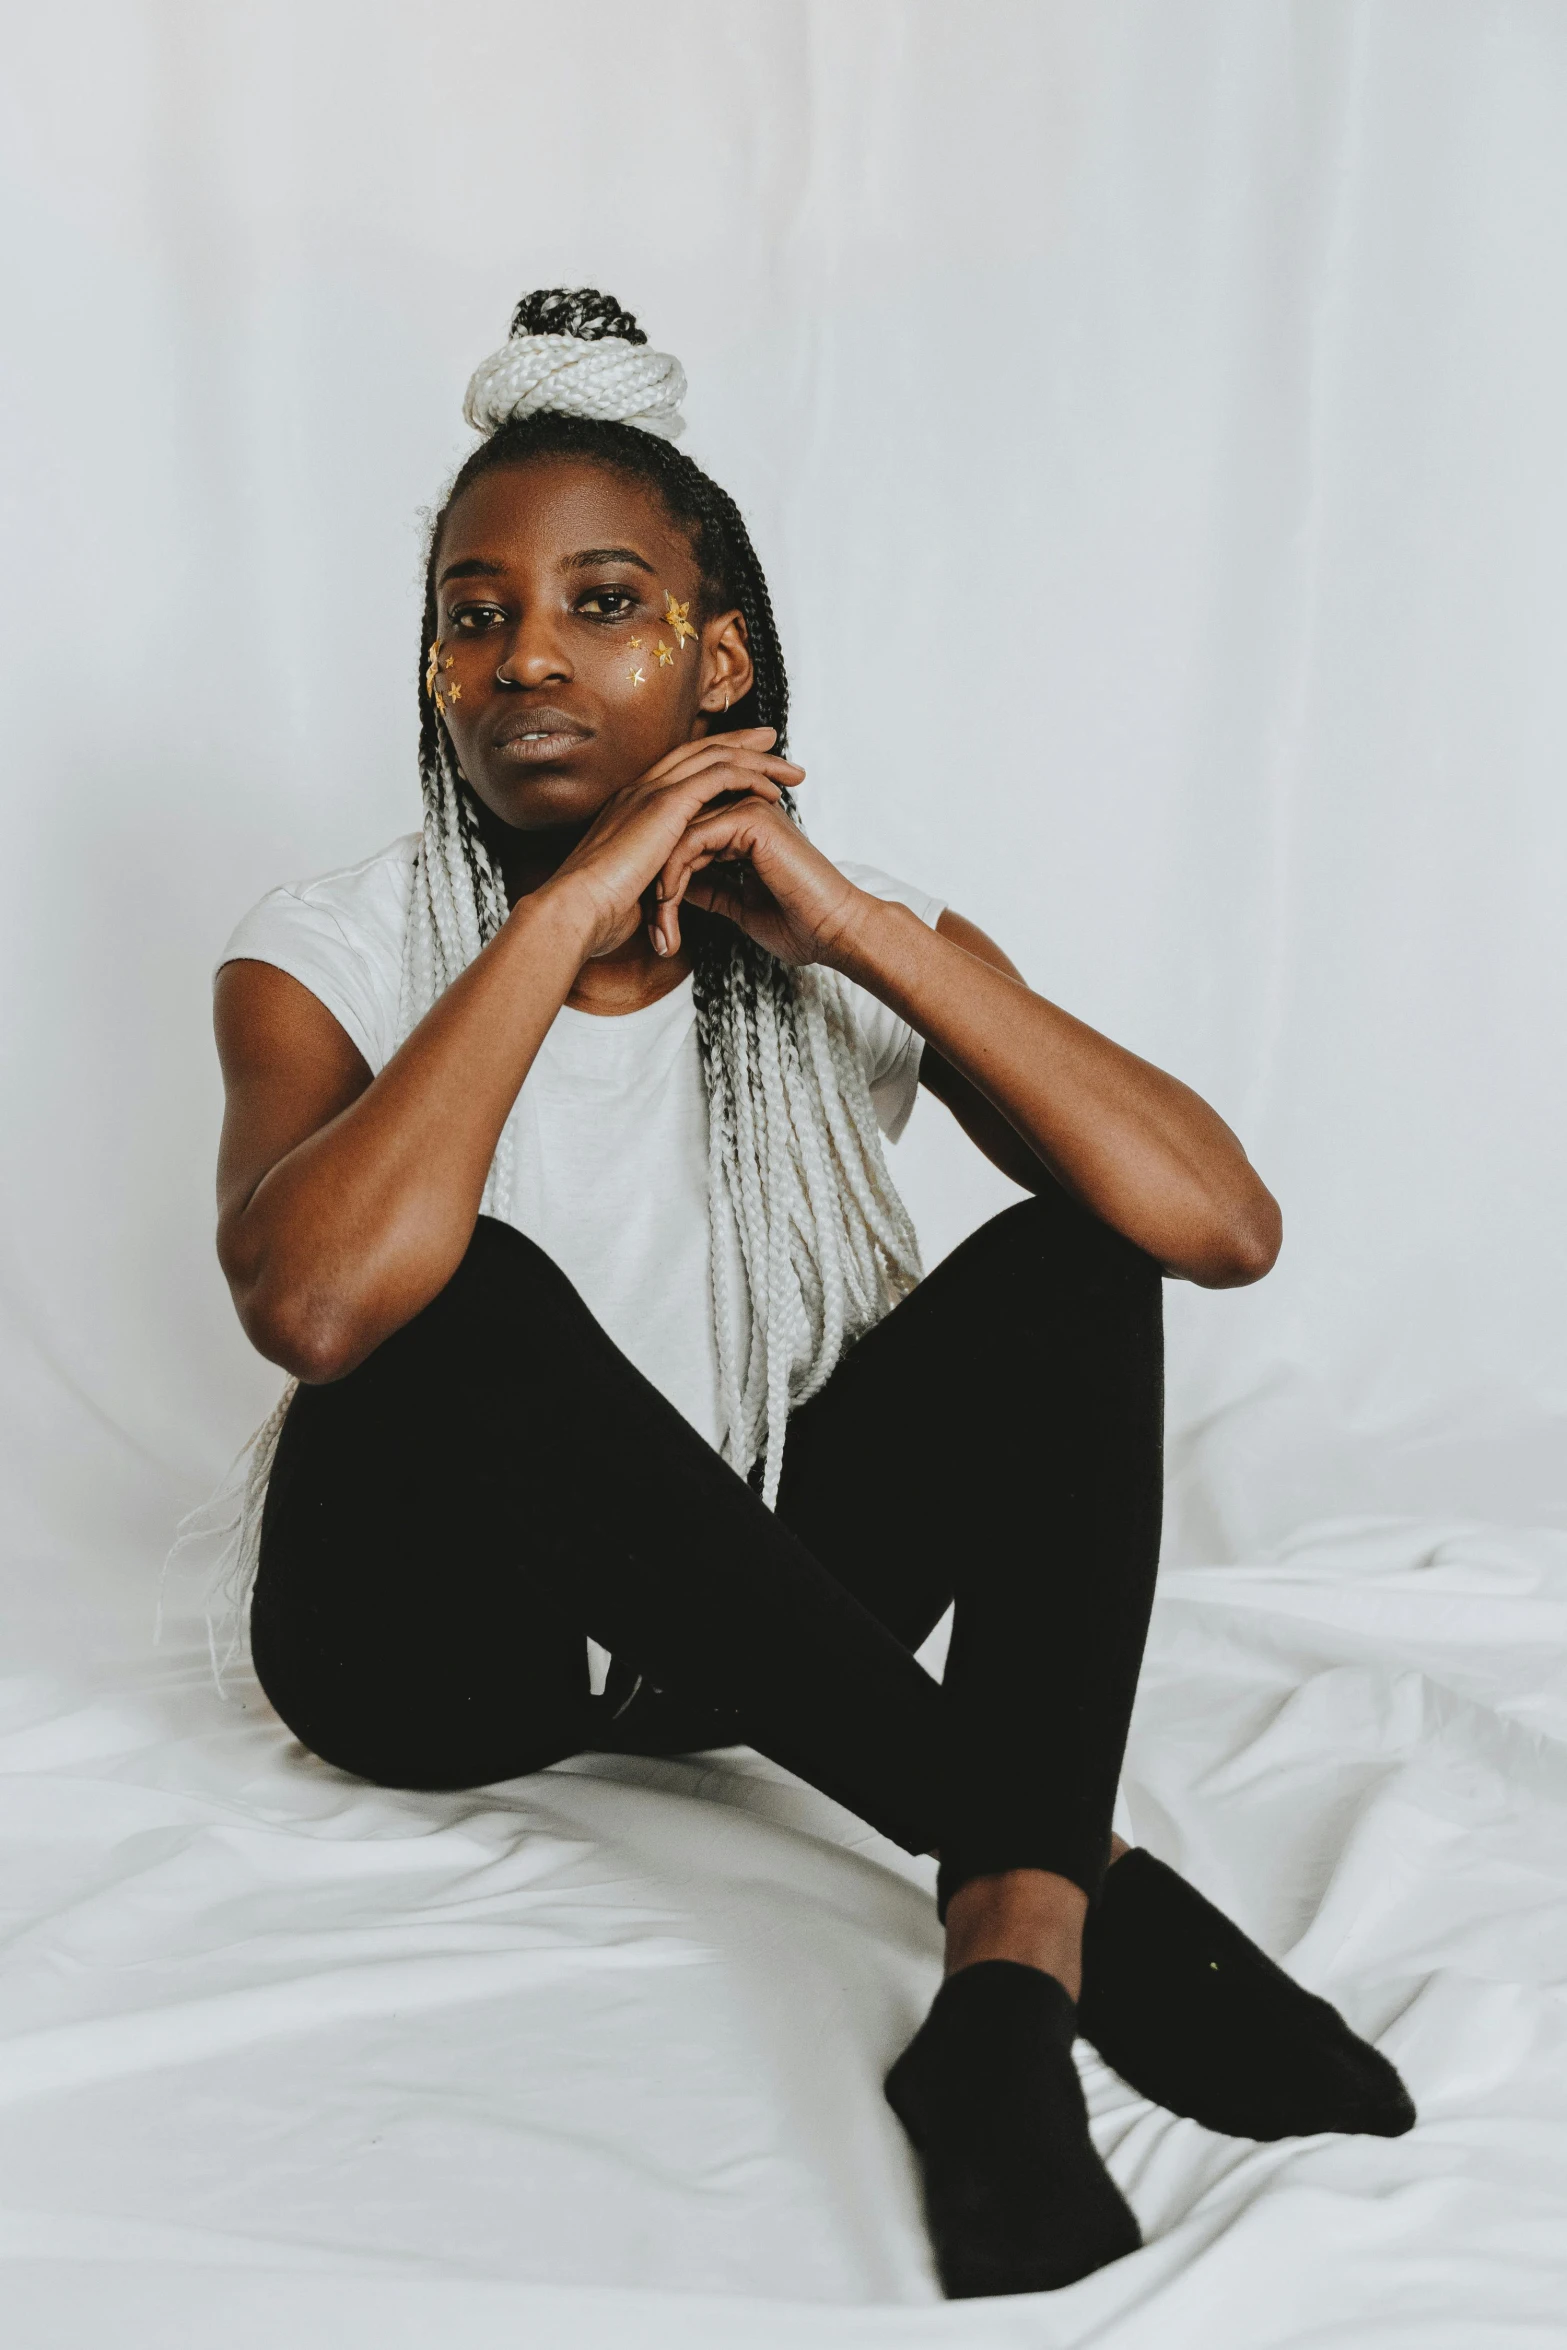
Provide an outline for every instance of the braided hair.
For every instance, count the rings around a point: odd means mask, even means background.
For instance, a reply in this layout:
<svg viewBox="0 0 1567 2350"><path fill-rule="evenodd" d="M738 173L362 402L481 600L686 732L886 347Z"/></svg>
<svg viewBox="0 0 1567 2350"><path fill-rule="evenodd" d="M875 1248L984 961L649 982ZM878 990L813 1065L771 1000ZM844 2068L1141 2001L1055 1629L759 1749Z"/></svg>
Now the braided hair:
<svg viewBox="0 0 1567 2350"><path fill-rule="evenodd" d="M690 921L697 1030L709 1105L709 1195L713 1305L724 1454L743 1475L760 1458L764 1500L776 1500L788 1412L822 1386L846 1347L914 1286L920 1272L916 1234L890 1176L843 992L835 975L818 968L791 970L720 917ZM453 500L483 474L568 455L648 487L691 541L704 617L737 608L745 623L754 673L748 692L712 724L715 731L771 726L781 751L787 739L788 681L769 590L741 513L729 494L669 442L629 424L547 411L505 421L462 465L432 526L419 659L420 767L425 814L405 944L401 1017L405 1036L507 918L506 896L432 692L424 661L438 631L434 568L442 526ZM641 327L610 295L554 288L527 296L514 313L511 334L646 342ZM504 1218L511 1204L513 1143L504 1131L485 1193L485 1209ZM736 1260L742 1271L745 1299L733 1295Z"/></svg>

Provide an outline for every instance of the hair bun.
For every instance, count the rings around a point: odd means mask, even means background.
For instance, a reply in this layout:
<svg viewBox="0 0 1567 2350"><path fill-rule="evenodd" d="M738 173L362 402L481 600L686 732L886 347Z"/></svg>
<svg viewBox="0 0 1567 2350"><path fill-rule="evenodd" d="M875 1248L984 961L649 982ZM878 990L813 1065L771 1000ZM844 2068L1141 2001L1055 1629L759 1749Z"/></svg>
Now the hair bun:
<svg viewBox="0 0 1567 2350"><path fill-rule="evenodd" d="M591 288L536 290L524 296L515 309L509 331L512 338L547 334L568 335L583 341L596 341L611 337L644 346L648 338L633 314L623 309L616 297Z"/></svg>
<svg viewBox="0 0 1567 2350"><path fill-rule="evenodd" d="M532 292L517 306L508 342L476 368L465 394L464 413L469 424L488 437L511 421L547 412L631 425L672 442L685 430L679 406L687 388L684 370L674 356L650 350L637 320L612 297L590 289L555 289Z"/></svg>

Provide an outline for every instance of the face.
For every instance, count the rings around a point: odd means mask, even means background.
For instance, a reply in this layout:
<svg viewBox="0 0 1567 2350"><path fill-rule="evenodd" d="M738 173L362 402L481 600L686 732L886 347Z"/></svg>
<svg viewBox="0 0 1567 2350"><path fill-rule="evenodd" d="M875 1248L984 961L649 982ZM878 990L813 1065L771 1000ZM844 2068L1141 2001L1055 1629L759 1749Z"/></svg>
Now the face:
<svg viewBox="0 0 1567 2350"><path fill-rule="evenodd" d="M482 475L455 500L443 523L436 558L438 641L433 678L461 771L483 804L505 825L523 832L584 826L613 794L676 746L706 732L708 717L740 699L752 683L743 622L736 611L701 621L700 584L690 544L653 491L600 467L571 458L550 458Z"/></svg>

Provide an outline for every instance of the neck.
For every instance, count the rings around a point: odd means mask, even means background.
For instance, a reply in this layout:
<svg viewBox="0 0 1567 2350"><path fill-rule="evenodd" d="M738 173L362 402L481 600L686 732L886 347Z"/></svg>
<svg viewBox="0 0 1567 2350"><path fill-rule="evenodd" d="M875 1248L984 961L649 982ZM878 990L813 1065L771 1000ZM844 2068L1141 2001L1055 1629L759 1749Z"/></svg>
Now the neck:
<svg viewBox="0 0 1567 2350"><path fill-rule="evenodd" d="M693 967L688 949L669 959L654 954L646 929L640 923L630 940L582 966L565 1001L570 1008L607 1017L629 1013L657 1001L682 983ZM532 832L481 819L486 845L500 873L510 906L548 882L588 827Z"/></svg>

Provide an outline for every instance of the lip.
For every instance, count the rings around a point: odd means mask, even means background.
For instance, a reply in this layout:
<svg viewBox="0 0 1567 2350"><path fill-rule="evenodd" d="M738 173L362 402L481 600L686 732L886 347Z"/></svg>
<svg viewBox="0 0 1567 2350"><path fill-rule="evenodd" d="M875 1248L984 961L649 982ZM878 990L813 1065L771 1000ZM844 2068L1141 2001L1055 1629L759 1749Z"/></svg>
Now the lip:
<svg viewBox="0 0 1567 2350"><path fill-rule="evenodd" d="M510 763L543 763L558 759L590 740L594 731L558 708L544 706L529 710L516 710L503 719L492 737L493 749Z"/></svg>

